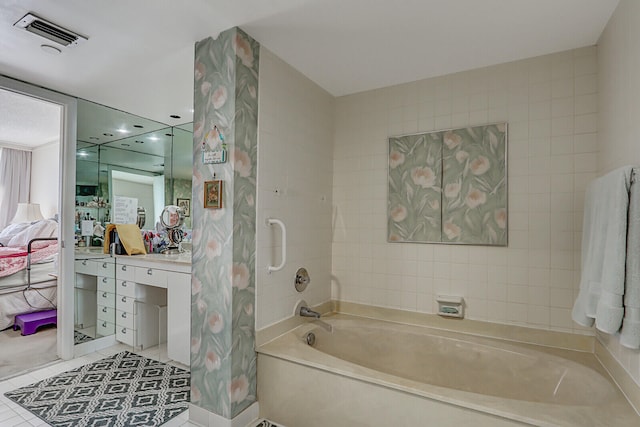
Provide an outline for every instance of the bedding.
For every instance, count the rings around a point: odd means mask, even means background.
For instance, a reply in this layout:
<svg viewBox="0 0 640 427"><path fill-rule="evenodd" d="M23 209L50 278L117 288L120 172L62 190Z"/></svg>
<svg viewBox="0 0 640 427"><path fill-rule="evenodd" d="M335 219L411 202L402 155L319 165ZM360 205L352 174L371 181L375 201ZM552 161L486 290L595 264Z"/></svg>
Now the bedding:
<svg viewBox="0 0 640 427"><path fill-rule="evenodd" d="M0 232L0 265L0 331L14 324L15 315L30 312L54 308L56 304L57 281L56 277L58 272L56 259L59 249L57 240L34 241L31 245L31 253L30 257L31 269L29 275L26 268L28 263L27 253L29 242L35 238L55 238L57 234L57 223L53 220L42 220L31 223L11 224Z"/></svg>
<svg viewBox="0 0 640 427"><path fill-rule="evenodd" d="M28 262L27 252L23 250L21 251L11 247L0 247L0 278L12 275L24 269L26 269ZM58 253L58 246L57 241L45 241L36 243L43 244L47 244L46 246L33 250L31 254L31 262L32 266L40 262L46 262L52 260Z"/></svg>

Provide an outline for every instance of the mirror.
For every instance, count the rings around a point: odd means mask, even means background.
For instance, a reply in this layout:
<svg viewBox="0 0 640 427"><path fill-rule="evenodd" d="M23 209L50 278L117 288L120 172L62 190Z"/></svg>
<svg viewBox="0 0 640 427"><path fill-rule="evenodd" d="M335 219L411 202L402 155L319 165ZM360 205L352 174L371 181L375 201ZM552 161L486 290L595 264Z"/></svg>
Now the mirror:
<svg viewBox="0 0 640 427"><path fill-rule="evenodd" d="M160 217L160 224L167 232L170 243L168 247L161 252L164 254L170 254L181 253L182 249L179 246L183 239L184 234L181 228L184 222L185 217L183 208L175 205L169 205L164 208Z"/></svg>
<svg viewBox="0 0 640 427"><path fill-rule="evenodd" d="M388 199L388 242L442 243L507 246L507 180L506 157L507 129L506 123L487 125L402 136L389 138Z"/></svg>
<svg viewBox="0 0 640 427"><path fill-rule="evenodd" d="M100 305L100 296L108 290L101 283L101 276L85 266L101 260L100 267L109 259L103 252L103 237L99 231L112 220L111 203L115 196L129 197L138 199L138 213L144 211L145 221L141 229L155 230L166 204L182 206L184 227L191 227L190 212L192 168L192 124L173 127L88 101L78 99L78 133L76 164L76 310L76 331L82 333L80 342L114 333L114 311ZM91 221L94 231L82 230L83 221Z"/></svg>

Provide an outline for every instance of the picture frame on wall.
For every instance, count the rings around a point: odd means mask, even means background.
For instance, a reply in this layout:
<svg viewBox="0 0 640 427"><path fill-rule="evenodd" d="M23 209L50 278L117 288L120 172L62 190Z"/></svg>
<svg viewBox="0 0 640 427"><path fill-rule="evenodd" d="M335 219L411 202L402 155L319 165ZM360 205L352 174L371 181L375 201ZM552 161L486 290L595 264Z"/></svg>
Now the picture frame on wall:
<svg viewBox="0 0 640 427"><path fill-rule="evenodd" d="M192 200L185 198L177 198L176 204L183 209L183 210L185 217L190 217L190 201Z"/></svg>
<svg viewBox="0 0 640 427"><path fill-rule="evenodd" d="M223 206L223 180L215 180L213 181L206 181L204 184L204 208L221 209Z"/></svg>

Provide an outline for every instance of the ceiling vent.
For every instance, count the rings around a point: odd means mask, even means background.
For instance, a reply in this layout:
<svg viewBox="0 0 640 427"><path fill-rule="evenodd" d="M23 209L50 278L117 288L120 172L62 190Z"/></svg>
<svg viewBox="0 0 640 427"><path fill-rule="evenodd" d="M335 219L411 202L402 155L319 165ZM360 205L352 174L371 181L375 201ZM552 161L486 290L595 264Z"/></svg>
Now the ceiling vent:
<svg viewBox="0 0 640 427"><path fill-rule="evenodd" d="M47 21L31 13L28 13L13 25L35 34L66 47L72 47L84 42L88 39L83 36L68 30L60 26L49 21Z"/></svg>

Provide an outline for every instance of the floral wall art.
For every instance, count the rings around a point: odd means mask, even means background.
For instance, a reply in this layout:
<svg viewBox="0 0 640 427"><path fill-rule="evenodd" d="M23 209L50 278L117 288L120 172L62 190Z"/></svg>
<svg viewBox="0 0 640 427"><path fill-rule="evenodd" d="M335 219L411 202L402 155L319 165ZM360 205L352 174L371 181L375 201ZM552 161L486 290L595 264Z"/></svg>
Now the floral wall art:
<svg viewBox="0 0 640 427"><path fill-rule="evenodd" d="M507 242L506 123L494 124L389 138L388 209L388 242L454 243L505 246Z"/></svg>

